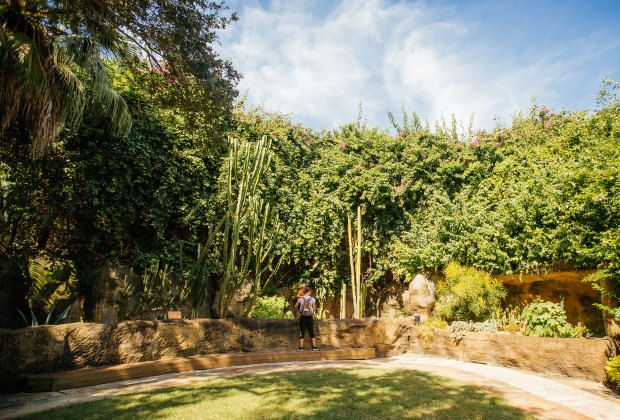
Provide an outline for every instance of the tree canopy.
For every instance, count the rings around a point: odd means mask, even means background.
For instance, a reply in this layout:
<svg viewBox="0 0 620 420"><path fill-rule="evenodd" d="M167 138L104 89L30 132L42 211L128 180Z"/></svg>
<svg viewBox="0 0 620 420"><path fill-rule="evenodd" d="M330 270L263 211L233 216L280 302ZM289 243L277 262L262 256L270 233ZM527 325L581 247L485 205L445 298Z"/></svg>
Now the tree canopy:
<svg viewBox="0 0 620 420"><path fill-rule="evenodd" d="M113 57L129 65L138 65L144 59L171 79L184 84L191 78L195 79L205 95L220 108L227 108L236 94L234 87L239 76L228 61L222 60L212 48L212 44L217 41L216 31L224 28L237 17L220 15L227 10L222 4L200 0L184 1L162 0L112 0L1 0L0 6L0 76L3 82L0 88L0 106L3 110L0 129L5 136L17 122L32 132L33 154L41 153L55 140L62 126L76 127L80 123L85 107L98 102L111 119L114 135L127 135L131 127L131 119L126 105L122 98L111 86L106 61Z"/></svg>

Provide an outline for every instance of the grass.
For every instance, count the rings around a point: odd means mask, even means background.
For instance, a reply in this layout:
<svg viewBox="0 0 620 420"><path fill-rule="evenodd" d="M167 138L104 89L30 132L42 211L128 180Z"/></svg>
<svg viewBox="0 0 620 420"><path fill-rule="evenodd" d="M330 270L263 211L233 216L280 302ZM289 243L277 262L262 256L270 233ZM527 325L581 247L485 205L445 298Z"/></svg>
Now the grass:
<svg viewBox="0 0 620 420"><path fill-rule="evenodd" d="M532 416L508 405L506 401L474 387L464 385L448 379L410 370L368 369L345 369L341 370L320 370L239 376L216 379L202 384L178 388L159 389L68 406L32 416L37 419L130 419L147 418L194 419L263 419L304 418L329 419L346 418L366 419L381 418L468 419L524 419Z"/></svg>

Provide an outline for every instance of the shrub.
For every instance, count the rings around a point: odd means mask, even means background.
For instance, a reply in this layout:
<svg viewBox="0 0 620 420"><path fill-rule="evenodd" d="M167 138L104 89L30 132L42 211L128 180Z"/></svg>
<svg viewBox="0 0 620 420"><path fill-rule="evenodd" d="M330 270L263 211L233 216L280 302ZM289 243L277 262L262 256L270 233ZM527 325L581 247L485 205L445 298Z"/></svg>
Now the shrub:
<svg viewBox="0 0 620 420"><path fill-rule="evenodd" d="M615 387L620 392L620 356L616 356L609 359L606 364L605 368L606 374L606 378L607 382Z"/></svg>
<svg viewBox="0 0 620 420"><path fill-rule="evenodd" d="M500 281L491 277L488 273L474 268L464 267L453 261L445 268L445 280L439 283L437 290L437 313L444 318L452 320L469 321L481 321L491 318L492 314L496 311L508 293Z"/></svg>
<svg viewBox="0 0 620 420"><path fill-rule="evenodd" d="M522 331L522 324L518 323L509 323L501 326L501 331L507 332L513 334L514 334L518 333Z"/></svg>
<svg viewBox="0 0 620 420"><path fill-rule="evenodd" d="M510 306L506 308L499 308L494 312L493 318L496 322L499 330L511 333L517 333L522 331L525 323L523 322L522 315L522 308L518 306Z"/></svg>
<svg viewBox="0 0 620 420"><path fill-rule="evenodd" d="M447 322L440 318L436 318L438 319L434 319L424 322L423 326L436 329L445 329L449 328Z"/></svg>
<svg viewBox="0 0 620 420"><path fill-rule="evenodd" d="M459 321L455 321L450 325L449 330L454 338L457 343L464 338L466 332L487 332L494 333L498 331L498 326L495 320L488 320L483 322Z"/></svg>
<svg viewBox="0 0 620 420"><path fill-rule="evenodd" d="M494 320L487 320L483 322L474 322L456 321L452 323L448 329L451 333L470 332L486 332L493 333L498 332L499 328L497 322Z"/></svg>
<svg viewBox="0 0 620 420"><path fill-rule="evenodd" d="M280 296L261 296L256 299L255 305L251 313L251 318L292 318L291 312L287 310L289 306L286 299Z"/></svg>
<svg viewBox="0 0 620 420"><path fill-rule="evenodd" d="M539 299L535 299L523 309L522 318L525 323L525 327L524 331L526 335L544 337L567 337L576 338L590 335L589 330L581 325L575 326L568 323L566 319L566 314L563 308L559 304Z"/></svg>

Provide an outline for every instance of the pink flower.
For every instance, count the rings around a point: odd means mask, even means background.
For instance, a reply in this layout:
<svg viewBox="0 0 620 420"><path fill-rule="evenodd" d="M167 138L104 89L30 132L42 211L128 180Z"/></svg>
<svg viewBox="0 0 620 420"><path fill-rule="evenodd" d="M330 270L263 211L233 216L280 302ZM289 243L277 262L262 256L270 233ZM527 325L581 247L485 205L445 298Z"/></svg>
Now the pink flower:
<svg viewBox="0 0 620 420"><path fill-rule="evenodd" d="M498 142L494 142L493 145L495 147L497 147L501 144Z"/></svg>
<svg viewBox="0 0 620 420"><path fill-rule="evenodd" d="M545 129L547 129L551 128L552 124L552 122L550 121L545 121L543 126L544 126Z"/></svg>
<svg viewBox="0 0 620 420"><path fill-rule="evenodd" d="M541 115L542 114L544 115L550 112L550 109L545 106L542 106L539 111Z"/></svg>
<svg viewBox="0 0 620 420"><path fill-rule="evenodd" d="M403 192L403 186L400 185L395 188L395 194L398 196L402 194Z"/></svg>
<svg viewBox="0 0 620 420"><path fill-rule="evenodd" d="M593 201L596 202L601 202L605 201L606 197L604 194L599 194L601 195L595 196L593 197Z"/></svg>
<svg viewBox="0 0 620 420"><path fill-rule="evenodd" d="M480 145L480 143L479 139L474 140L471 144L471 145L475 147L479 145Z"/></svg>
<svg viewBox="0 0 620 420"><path fill-rule="evenodd" d="M341 142L339 146L340 150L344 150L346 147L346 142Z"/></svg>

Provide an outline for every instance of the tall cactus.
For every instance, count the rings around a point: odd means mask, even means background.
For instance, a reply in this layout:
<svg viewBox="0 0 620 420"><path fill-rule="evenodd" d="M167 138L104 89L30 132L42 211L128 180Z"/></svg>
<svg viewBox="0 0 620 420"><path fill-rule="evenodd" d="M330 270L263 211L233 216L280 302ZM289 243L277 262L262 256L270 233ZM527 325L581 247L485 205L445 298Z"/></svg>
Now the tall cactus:
<svg viewBox="0 0 620 420"><path fill-rule="evenodd" d="M347 286L345 281L343 280L341 285L340 306L340 318L342 319L346 319L346 300Z"/></svg>
<svg viewBox="0 0 620 420"><path fill-rule="evenodd" d="M261 176L267 171L271 158L271 141L264 137L254 145L249 142L241 142L237 139L231 139L231 144L228 161L228 174L226 196L227 207L223 222L223 234L222 257L223 275L219 285L218 316L224 317L236 291L253 275L252 303L277 270L272 264L275 258L273 251L280 228L279 223L269 205L257 195L257 189ZM271 269L271 274L263 281L264 274Z"/></svg>
<svg viewBox="0 0 620 420"><path fill-rule="evenodd" d="M353 303L353 318L361 318L363 315L365 294L363 289L361 268L362 250L362 228L361 207L357 206L357 230L354 235L352 228L352 223L350 215L348 215L348 234L349 254Z"/></svg>
<svg viewBox="0 0 620 420"><path fill-rule="evenodd" d="M206 271L208 257L217 238L222 238L221 248L219 254L221 258L222 276L219 282L219 295L217 301L217 313L220 318L225 317L234 295L247 280L252 283L250 311L257 297L272 278L279 268L281 260L275 255L274 250L280 230L280 223L270 205L258 196L257 188L261 178L266 172L271 159L271 141L264 136L260 141L253 143L230 137L230 146L227 167L226 187L225 191L226 203L223 217L210 233L208 242L198 249L198 259L191 273L194 283L193 292L198 293L199 297L194 304L196 309L203 301L206 293L209 275Z"/></svg>

